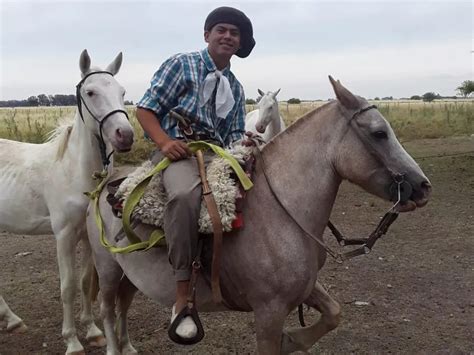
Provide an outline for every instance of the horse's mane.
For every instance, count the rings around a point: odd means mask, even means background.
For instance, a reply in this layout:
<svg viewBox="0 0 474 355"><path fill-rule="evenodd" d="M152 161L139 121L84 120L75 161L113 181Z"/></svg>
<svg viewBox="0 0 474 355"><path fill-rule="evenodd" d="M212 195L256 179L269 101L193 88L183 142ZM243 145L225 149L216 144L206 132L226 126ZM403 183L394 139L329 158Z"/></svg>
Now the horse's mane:
<svg viewBox="0 0 474 355"><path fill-rule="evenodd" d="M323 113L331 108L335 105L337 105L338 101L337 100L333 100L333 101L327 103L308 112L299 118L292 124L286 129L277 135L278 136L289 134L295 129L310 119L311 119L315 116L319 116ZM273 140L266 144L263 149L272 146Z"/></svg>
<svg viewBox="0 0 474 355"><path fill-rule="evenodd" d="M68 143L71 131L73 127L73 122L65 121L49 133L48 137L47 142L53 144L57 144L58 147L56 157L57 162L62 159L67 148Z"/></svg>

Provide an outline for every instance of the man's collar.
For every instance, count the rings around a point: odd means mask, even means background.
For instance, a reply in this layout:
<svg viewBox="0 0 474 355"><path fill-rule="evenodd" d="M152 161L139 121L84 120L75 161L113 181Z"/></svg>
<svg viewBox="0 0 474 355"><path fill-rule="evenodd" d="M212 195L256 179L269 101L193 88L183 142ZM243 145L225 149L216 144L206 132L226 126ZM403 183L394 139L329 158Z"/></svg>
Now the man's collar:
<svg viewBox="0 0 474 355"><path fill-rule="evenodd" d="M217 70L217 68L212 58L209 53L208 48L204 48L201 52L200 51L201 57L206 67L209 72L212 72ZM227 67L222 70L222 72L225 76L230 70L230 62Z"/></svg>

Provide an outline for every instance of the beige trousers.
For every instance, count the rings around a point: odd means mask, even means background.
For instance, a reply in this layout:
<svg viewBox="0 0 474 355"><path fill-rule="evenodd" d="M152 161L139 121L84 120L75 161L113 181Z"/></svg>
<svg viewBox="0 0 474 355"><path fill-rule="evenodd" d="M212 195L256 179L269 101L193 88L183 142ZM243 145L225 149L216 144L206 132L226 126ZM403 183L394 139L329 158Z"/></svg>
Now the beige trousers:
<svg viewBox="0 0 474 355"><path fill-rule="evenodd" d="M189 280L191 275L191 265L196 256L198 240L198 223L200 212L202 193L201 180L199 175L197 159L193 157L174 162L166 169L162 173L162 180L168 199L164 215L164 231L168 247L168 256L173 268L176 281L182 281ZM151 160L155 165L164 157L160 151L156 150L153 154ZM204 159L206 167L212 159L215 154L208 152L204 152Z"/></svg>

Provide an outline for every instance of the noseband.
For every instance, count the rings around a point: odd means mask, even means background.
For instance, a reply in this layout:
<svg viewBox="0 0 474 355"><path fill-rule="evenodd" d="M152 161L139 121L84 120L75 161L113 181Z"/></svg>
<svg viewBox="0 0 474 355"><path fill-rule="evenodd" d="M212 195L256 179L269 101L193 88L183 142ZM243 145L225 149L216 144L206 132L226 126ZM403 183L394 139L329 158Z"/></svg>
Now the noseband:
<svg viewBox="0 0 474 355"><path fill-rule="evenodd" d="M103 126L106 120L111 116L116 113L123 113L129 121L128 113L124 110L120 109L113 110L105 115L102 119L99 119L92 113L87 104L82 96L80 91L87 78L95 74L107 74L113 76L113 74L107 71L98 71L87 74L76 86L76 98L79 114L84 123L83 111L82 110L82 104L85 107L91 116L99 125L99 135L95 134L98 141L102 162L105 171L110 163L110 158L114 152L114 149L107 155L105 141L103 137Z"/></svg>

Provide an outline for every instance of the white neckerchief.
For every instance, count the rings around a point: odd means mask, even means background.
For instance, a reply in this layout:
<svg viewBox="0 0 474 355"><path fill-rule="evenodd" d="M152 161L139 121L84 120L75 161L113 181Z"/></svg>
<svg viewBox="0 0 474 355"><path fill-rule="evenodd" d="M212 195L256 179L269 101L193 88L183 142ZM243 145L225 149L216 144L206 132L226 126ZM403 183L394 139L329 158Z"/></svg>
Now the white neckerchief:
<svg viewBox="0 0 474 355"><path fill-rule="evenodd" d="M199 93L199 103L201 107L205 105L209 100L217 84L217 89L215 103L216 113L219 118L226 118L228 114L233 107L235 102L230 85L228 78L224 75L219 70L215 70L215 71L208 73L206 77L201 86Z"/></svg>

